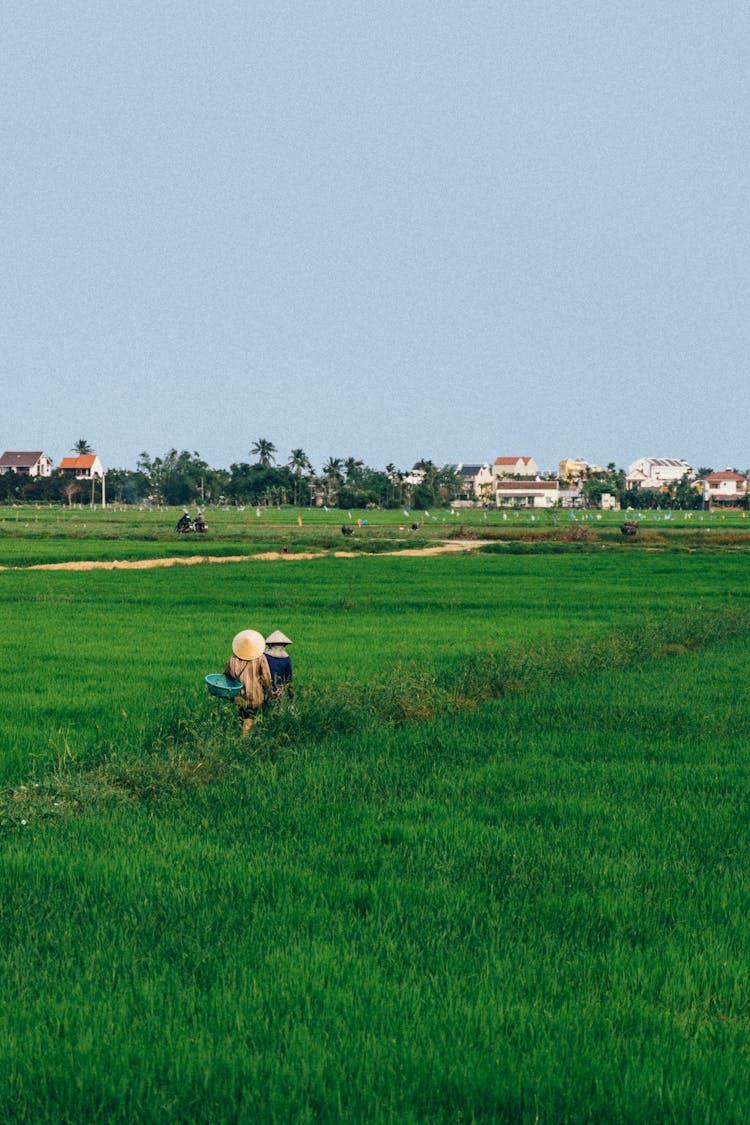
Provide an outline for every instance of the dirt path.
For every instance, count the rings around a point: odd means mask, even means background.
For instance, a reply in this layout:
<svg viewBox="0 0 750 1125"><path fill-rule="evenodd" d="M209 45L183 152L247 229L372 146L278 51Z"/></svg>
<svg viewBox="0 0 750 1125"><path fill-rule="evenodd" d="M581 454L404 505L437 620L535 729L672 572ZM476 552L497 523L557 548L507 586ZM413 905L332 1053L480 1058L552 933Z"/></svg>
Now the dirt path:
<svg viewBox="0 0 750 1125"><path fill-rule="evenodd" d="M430 556L451 553L459 553L485 546L493 541L487 540L456 540L433 546L422 548L406 548L399 550L383 552L377 552L381 555L394 556ZM365 552L353 552L335 551L335 557L342 558L352 558L369 554Z"/></svg>
<svg viewBox="0 0 750 1125"><path fill-rule="evenodd" d="M91 571L90 570L148 569L180 566L278 560L289 561L318 559L325 557L325 552L302 552L298 553L266 552L252 555L222 556L197 555L193 556L136 560L93 561L76 561L56 563L38 564L22 568L0 567L2 569ZM335 551L334 556L338 558L374 557L378 554L392 556L431 556L449 553L459 553L485 546L492 541L482 540L456 540L424 548L412 548L376 553Z"/></svg>

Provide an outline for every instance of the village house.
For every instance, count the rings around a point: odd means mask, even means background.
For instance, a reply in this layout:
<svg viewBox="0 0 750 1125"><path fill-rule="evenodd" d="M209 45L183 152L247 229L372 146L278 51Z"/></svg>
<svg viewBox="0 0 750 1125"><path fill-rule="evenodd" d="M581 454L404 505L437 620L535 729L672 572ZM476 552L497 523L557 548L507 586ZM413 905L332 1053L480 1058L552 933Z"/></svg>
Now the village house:
<svg viewBox="0 0 750 1125"><path fill-rule="evenodd" d="M500 456L496 458L493 464L493 477L496 481L500 478L519 477L532 479L536 477L538 470L537 462L531 457Z"/></svg>
<svg viewBox="0 0 750 1125"><path fill-rule="evenodd" d="M497 507L550 508L556 505L559 497L559 484L557 480L534 480L526 481L501 479L496 480L495 489L495 501Z"/></svg>
<svg viewBox="0 0 750 1125"><path fill-rule="evenodd" d="M642 457L630 465L627 472L625 482L628 489L639 487L645 489L662 490L672 484L676 484L685 476L693 476L693 468L687 461L679 459L648 457Z"/></svg>
<svg viewBox="0 0 750 1125"><path fill-rule="evenodd" d="M745 502L748 492L748 482L747 477L730 469L714 472L701 480L703 500L710 506L740 506Z"/></svg>
<svg viewBox="0 0 750 1125"><path fill-rule="evenodd" d="M60 463L59 470L63 476L71 476L78 480L104 479L104 468L97 454L81 454L74 456L64 457Z"/></svg>
<svg viewBox="0 0 750 1125"><path fill-rule="evenodd" d="M459 500L473 502L491 501L493 491L493 473L488 463L479 464L459 463L454 469L460 485Z"/></svg>
<svg viewBox="0 0 750 1125"><path fill-rule="evenodd" d="M569 481L573 485L577 485L581 480L589 478L595 474L603 472L601 467L580 459L567 458L560 461L558 467L558 476L561 481Z"/></svg>
<svg viewBox="0 0 750 1125"><path fill-rule="evenodd" d="M102 508L106 507L106 484L104 468L97 454L80 454L63 458L59 467L60 475L80 481L91 481L91 501L93 505L96 481L100 481Z"/></svg>
<svg viewBox="0 0 750 1125"><path fill-rule="evenodd" d="M51 477L53 462L49 456L40 451L5 451L0 458L0 473L6 473L10 471L23 475L27 475L31 477Z"/></svg>

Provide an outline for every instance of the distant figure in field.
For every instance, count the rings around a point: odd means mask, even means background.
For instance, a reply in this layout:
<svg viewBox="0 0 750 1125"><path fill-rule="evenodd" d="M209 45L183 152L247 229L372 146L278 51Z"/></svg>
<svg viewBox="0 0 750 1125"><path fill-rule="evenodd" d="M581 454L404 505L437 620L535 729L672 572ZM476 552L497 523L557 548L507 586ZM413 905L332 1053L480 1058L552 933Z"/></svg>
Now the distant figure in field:
<svg viewBox="0 0 750 1125"><path fill-rule="evenodd" d="M265 640L260 632L248 629L237 634L232 640L232 654L225 668L225 675L242 683L242 690L233 698L242 722L242 735L247 737L257 716L272 693L272 681L268 663L264 654Z"/></svg>
<svg viewBox="0 0 750 1125"><path fill-rule="evenodd" d="M207 531L207 524L203 513L199 510L195 518L194 525L194 530L201 533Z"/></svg>
<svg viewBox="0 0 750 1125"><path fill-rule="evenodd" d="M176 530L182 533L190 531L192 528L192 521L186 508L176 525Z"/></svg>
<svg viewBox="0 0 750 1125"><path fill-rule="evenodd" d="M286 694L291 701L293 697L292 678L292 662L286 647L293 642L280 631L276 630L266 638L266 650L265 655L271 675L273 693L278 701Z"/></svg>

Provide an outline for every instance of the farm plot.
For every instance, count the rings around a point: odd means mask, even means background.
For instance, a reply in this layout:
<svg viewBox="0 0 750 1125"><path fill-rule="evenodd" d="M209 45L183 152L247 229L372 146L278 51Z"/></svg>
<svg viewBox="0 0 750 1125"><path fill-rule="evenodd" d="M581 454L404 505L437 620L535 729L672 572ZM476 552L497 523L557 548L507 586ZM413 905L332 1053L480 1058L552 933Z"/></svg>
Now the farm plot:
<svg viewBox="0 0 750 1125"><path fill-rule="evenodd" d="M747 568L744 556L709 560L635 556L428 559L322 559L294 565L258 563L164 571L85 573L8 571L0 576L4 626L0 649L4 704L0 724L0 777L18 777L32 762L56 761L123 745L141 746L186 710L186 698L209 671L222 668L237 629L254 625L268 631L281 626L295 639L299 681L326 683L348 680L389 680L397 664L431 662L437 653L469 653L482 644L551 640L592 636L618 625L723 601L742 588Z"/></svg>
<svg viewBox="0 0 750 1125"><path fill-rule="evenodd" d="M744 1120L750 1107L746 913L750 838L744 781L750 757L750 696L744 558L637 554L321 560L289 568L267 563L128 573L8 572L0 577L4 617L5 776L15 793L3 806L0 1056L8 1081L0 1093L2 1118L23 1121L581 1121ZM204 672L221 667L232 632L249 623L294 636L300 714L265 726L251 754L200 687ZM53 659L47 721L65 731L68 749L45 744L34 704L38 684L17 676L18 654L36 644ZM398 712L411 677L435 708ZM497 699L488 670L514 670ZM58 796L76 792L75 813L53 811Z"/></svg>

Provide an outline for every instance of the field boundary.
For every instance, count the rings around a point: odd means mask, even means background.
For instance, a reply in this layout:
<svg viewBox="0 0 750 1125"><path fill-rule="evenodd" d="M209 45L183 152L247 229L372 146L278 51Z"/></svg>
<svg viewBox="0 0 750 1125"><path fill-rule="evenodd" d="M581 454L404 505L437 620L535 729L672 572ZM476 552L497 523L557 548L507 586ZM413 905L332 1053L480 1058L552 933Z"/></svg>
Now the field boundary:
<svg viewBox="0 0 750 1125"><path fill-rule="evenodd" d="M153 559L131 560L78 560L63 562L34 564L24 567L2 566L1 570L42 570L47 571L62 570L75 571L164 568L174 566L187 566L205 564L235 563L251 561L307 561L327 557L331 552L292 552L275 551L246 555L233 555L221 556L199 555L185 557L175 556ZM406 548L397 550L376 552L360 551L336 551L332 554L337 558L348 558L390 556L406 556L419 557L463 552L488 546L492 540L456 540L422 548Z"/></svg>

